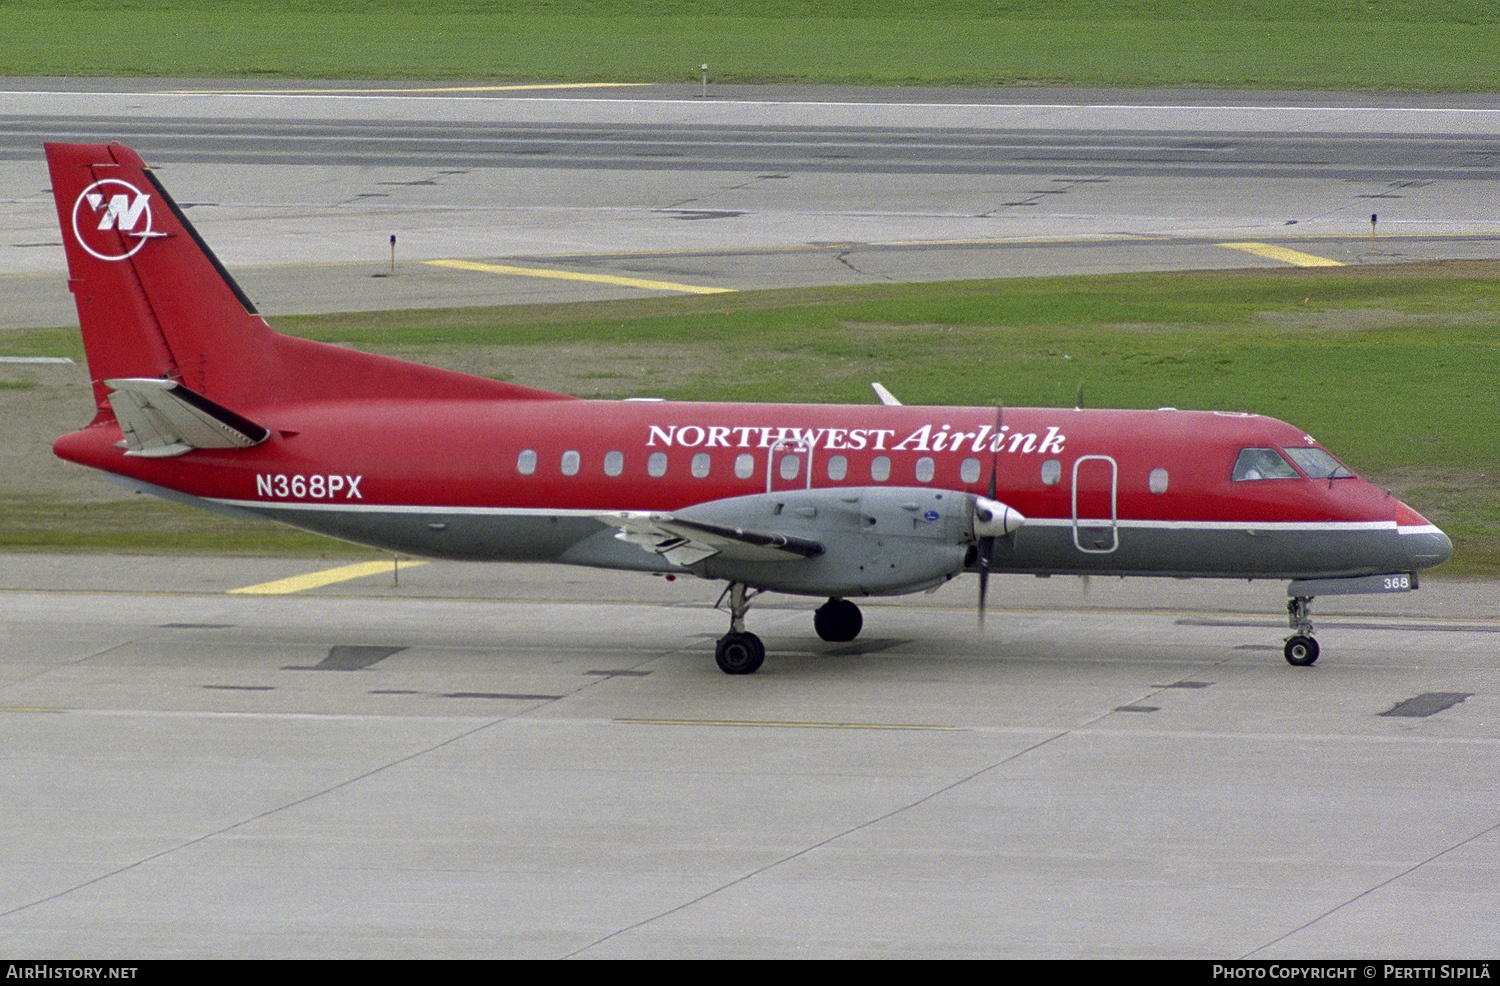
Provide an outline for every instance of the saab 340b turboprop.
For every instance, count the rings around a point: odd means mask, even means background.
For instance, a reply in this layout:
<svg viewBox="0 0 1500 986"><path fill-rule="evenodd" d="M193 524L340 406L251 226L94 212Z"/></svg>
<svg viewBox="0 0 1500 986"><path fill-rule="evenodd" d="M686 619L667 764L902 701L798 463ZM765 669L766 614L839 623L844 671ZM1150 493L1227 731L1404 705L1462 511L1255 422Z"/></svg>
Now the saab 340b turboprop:
<svg viewBox="0 0 1500 986"><path fill-rule="evenodd" d="M827 598L813 622L823 640L851 641L863 622L851 598L931 590L967 571L978 575L980 613L990 573L1290 579L1288 662L1308 666L1318 657L1308 606L1319 593L1410 591L1417 572L1449 557L1449 538L1408 506L1358 477L1299 428L1251 413L901 406L879 386L882 403L862 406L583 400L284 336L270 329L137 154L122 145L51 144L46 150L98 413L89 425L56 441L58 456L108 473L129 488L229 514L262 518L390 551L435 558L551 562L727 581L731 628L715 648L719 666L731 675L757 671L766 648L744 625L751 598L762 590Z"/></svg>

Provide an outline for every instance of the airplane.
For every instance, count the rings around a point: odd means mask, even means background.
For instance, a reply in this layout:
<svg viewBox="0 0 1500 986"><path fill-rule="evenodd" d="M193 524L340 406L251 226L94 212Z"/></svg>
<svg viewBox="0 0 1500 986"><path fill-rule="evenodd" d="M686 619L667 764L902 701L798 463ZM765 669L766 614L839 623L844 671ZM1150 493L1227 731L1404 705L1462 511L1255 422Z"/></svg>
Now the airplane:
<svg viewBox="0 0 1500 986"><path fill-rule="evenodd" d="M878 383L872 405L586 400L286 336L270 328L136 152L120 144L47 144L46 152L96 405L92 422L54 443L57 456L107 473L127 488L235 516L270 520L387 551L429 558L550 562L726 582L730 629L716 644L716 663L726 674L753 674L765 661L765 645L745 624L752 598L765 591L826 598L813 615L814 630L825 641L853 641L864 621L854 598L931 591L964 573L977 573L980 622L990 574L1289 579L1287 662L1307 667L1320 656L1310 613L1316 595L1412 591L1418 575L1451 555L1449 537L1407 505L1358 476L1302 430L1276 419L1243 412L906 406Z"/></svg>

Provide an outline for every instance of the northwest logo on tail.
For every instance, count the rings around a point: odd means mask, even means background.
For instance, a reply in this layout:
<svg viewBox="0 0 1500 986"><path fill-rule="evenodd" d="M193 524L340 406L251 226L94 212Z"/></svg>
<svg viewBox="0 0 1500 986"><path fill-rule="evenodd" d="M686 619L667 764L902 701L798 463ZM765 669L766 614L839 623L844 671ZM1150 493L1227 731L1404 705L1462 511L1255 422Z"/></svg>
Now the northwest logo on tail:
<svg viewBox="0 0 1500 986"><path fill-rule="evenodd" d="M72 227L75 238L83 249L96 258L108 261L124 260L132 256L142 248L148 238L166 235L153 229L153 217L150 202L151 196L125 181L118 179L104 179L89 186L77 197L72 212Z"/></svg>

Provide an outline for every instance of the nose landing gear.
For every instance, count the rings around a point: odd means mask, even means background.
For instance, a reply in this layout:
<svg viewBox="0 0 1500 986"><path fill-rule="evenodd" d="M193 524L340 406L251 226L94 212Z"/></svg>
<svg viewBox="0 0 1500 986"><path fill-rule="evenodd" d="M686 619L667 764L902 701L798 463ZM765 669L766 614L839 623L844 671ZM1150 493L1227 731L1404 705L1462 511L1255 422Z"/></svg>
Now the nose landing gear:
<svg viewBox="0 0 1500 986"><path fill-rule="evenodd" d="M1285 659L1293 666L1310 666L1315 663L1319 655L1319 644L1313 636L1313 627L1310 616L1311 596L1295 596L1288 603L1289 625L1293 632L1285 641L1284 652Z"/></svg>

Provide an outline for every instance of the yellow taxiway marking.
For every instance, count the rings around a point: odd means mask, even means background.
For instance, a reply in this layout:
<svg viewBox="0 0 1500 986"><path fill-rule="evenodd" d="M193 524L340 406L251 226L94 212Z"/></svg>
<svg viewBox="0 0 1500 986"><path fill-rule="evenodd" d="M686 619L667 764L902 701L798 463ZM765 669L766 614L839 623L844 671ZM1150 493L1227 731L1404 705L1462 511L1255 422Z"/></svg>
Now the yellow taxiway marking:
<svg viewBox="0 0 1500 986"><path fill-rule="evenodd" d="M1245 252L1265 258L1279 261L1301 267L1345 266L1346 265L1336 260L1262 243L1222 243L1218 246Z"/></svg>
<svg viewBox="0 0 1500 986"><path fill-rule="evenodd" d="M512 276L531 277L608 284L650 290L702 294L732 293L733 289L690 285L668 282L557 270L516 267L479 263L461 260L428 260L427 264L455 269Z"/></svg>
<svg viewBox="0 0 1500 986"><path fill-rule="evenodd" d="M229 594L283 595L304 591L354 579L424 565L425 561L404 559L398 562L387 560L359 563L228 590Z"/></svg>
<svg viewBox="0 0 1500 986"><path fill-rule="evenodd" d="M963 727L915 724L892 724L839 722L708 720L621 718L614 720L623 723L657 725L691 725L696 726L837 729L961 731Z"/></svg>
<svg viewBox="0 0 1500 986"><path fill-rule="evenodd" d="M166 94L175 95L285 95L400 94L490 92L579 89L642 86L651 83L595 82L588 83L524 84L454 87L401 88L277 89L261 89L171 90Z"/></svg>

